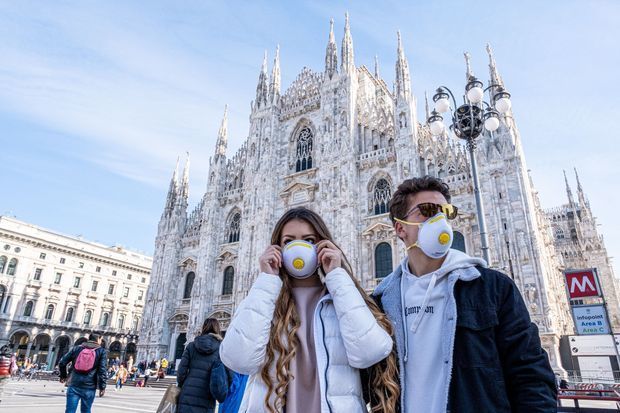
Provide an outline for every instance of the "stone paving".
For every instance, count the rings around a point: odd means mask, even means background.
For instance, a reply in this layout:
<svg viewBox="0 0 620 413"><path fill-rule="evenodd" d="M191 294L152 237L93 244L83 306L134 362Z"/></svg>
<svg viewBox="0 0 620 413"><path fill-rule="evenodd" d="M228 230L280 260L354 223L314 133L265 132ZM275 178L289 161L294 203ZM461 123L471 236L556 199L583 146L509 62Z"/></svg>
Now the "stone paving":
<svg viewBox="0 0 620 413"><path fill-rule="evenodd" d="M47 381L35 381L31 382L19 381L7 381L4 386L4 392L0 406L0 412L5 413L53 413L64 412L65 406L65 386L57 382ZM115 392L114 387L109 385L103 398L96 397L92 410L93 413L154 412L164 394L165 389L149 388L140 388L125 386L121 391Z"/></svg>
<svg viewBox="0 0 620 413"><path fill-rule="evenodd" d="M5 382L3 395L0 404L0 413L55 413L64 412L65 406L65 388L62 384L52 381L14 381L10 380ZM131 386L125 386L122 391L114 392L114 386L109 385L103 398L96 397L92 411L94 413L118 413L127 412L150 413L155 411L164 393L165 388L138 388ZM599 402L583 401L579 403L582 407L615 409L615 402ZM562 406L572 406L572 402L564 401Z"/></svg>

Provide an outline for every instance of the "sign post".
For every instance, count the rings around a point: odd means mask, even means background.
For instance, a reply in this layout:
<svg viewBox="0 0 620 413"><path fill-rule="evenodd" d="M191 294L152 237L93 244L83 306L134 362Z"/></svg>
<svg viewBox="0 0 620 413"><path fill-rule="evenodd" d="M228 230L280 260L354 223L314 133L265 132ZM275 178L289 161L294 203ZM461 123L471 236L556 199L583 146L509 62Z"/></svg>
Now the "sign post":
<svg viewBox="0 0 620 413"><path fill-rule="evenodd" d="M611 335L612 340L615 344L615 338L609 320L609 316L603 292L600 285L596 268L589 269L569 270L563 271L566 282L566 286L575 326L578 335ZM597 303L576 305L570 300L581 300L585 298L591 301L600 301ZM614 346L617 363L620 367L620 354L616 345Z"/></svg>

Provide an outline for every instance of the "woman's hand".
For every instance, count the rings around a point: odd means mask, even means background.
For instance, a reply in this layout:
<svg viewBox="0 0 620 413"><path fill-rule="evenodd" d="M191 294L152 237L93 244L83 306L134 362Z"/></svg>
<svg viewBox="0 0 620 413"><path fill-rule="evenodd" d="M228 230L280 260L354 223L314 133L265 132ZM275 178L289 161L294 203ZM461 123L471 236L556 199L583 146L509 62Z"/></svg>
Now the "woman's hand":
<svg viewBox="0 0 620 413"><path fill-rule="evenodd" d="M327 240L321 240L317 245L318 256L318 260L324 270L325 274L327 274L336 268L341 267L343 254L331 241Z"/></svg>
<svg viewBox="0 0 620 413"><path fill-rule="evenodd" d="M279 275L279 269L282 265L282 251L280 246L276 245L270 245L259 258L259 267L261 272L274 275Z"/></svg>

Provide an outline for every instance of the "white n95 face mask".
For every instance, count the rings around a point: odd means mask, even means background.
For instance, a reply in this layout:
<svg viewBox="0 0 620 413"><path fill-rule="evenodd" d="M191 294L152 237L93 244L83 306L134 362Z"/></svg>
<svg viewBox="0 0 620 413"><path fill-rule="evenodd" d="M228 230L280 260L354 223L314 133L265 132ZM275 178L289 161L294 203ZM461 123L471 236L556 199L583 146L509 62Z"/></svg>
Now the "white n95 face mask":
<svg viewBox="0 0 620 413"><path fill-rule="evenodd" d="M282 252L283 264L288 274L295 278L302 279L310 277L318 268L318 259L315 245L306 241L296 240L288 243L284 246Z"/></svg>
<svg viewBox="0 0 620 413"><path fill-rule="evenodd" d="M420 226L418 233L418 240L413 244L406 248L407 251L414 247L418 247L427 256L434 259L442 258L446 255L451 247L453 240L453 231L444 213L439 213L434 216L421 223L415 223L395 218L396 221L406 225L416 225Z"/></svg>

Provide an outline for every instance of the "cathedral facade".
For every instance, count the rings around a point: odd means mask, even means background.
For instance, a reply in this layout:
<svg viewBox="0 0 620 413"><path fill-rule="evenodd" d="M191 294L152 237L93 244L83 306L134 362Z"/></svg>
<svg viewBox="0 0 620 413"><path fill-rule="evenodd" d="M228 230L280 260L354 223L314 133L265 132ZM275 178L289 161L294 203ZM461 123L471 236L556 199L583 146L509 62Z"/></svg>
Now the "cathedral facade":
<svg viewBox="0 0 620 413"><path fill-rule="evenodd" d="M218 134L214 155L210 159L207 191L193 211L188 211L189 159L180 178L175 169L158 229L152 273L141 329L137 358L180 357L186 342L194 338L206 316L217 317L225 328L258 274L258 257L269 244L272 227L286 209L302 205L317 211L324 219L364 287L370 292L404 257L404 248L395 236L388 214L388 201L400 182L413 176L434 175L448 183L461 214L452 222L455 232L455 246L471 255L482 255L470 167L465 146L449 134L433 137L426 122L417 121L417 103L413 93L408 62L398 35L395 84L391 90L381 77L376 63L374 71L355 64L353 42L347 16L339 54L331 22L323 71L304 68L285 92L281 93L279 48L269 71L265 55L251 111L248 138L234 155L227 154L227 118L225 113ZM521 138L511 110L502 117L499 130L480 136L476 152L489 236L491 266L507 273L522 291L534 322L539 326L542 341L555 369L560 369L559 338L574 332L561 271L565 264L554 236L552 222L542 209L526 165ZM489 83L504 86L489 46Z"/></svg>

